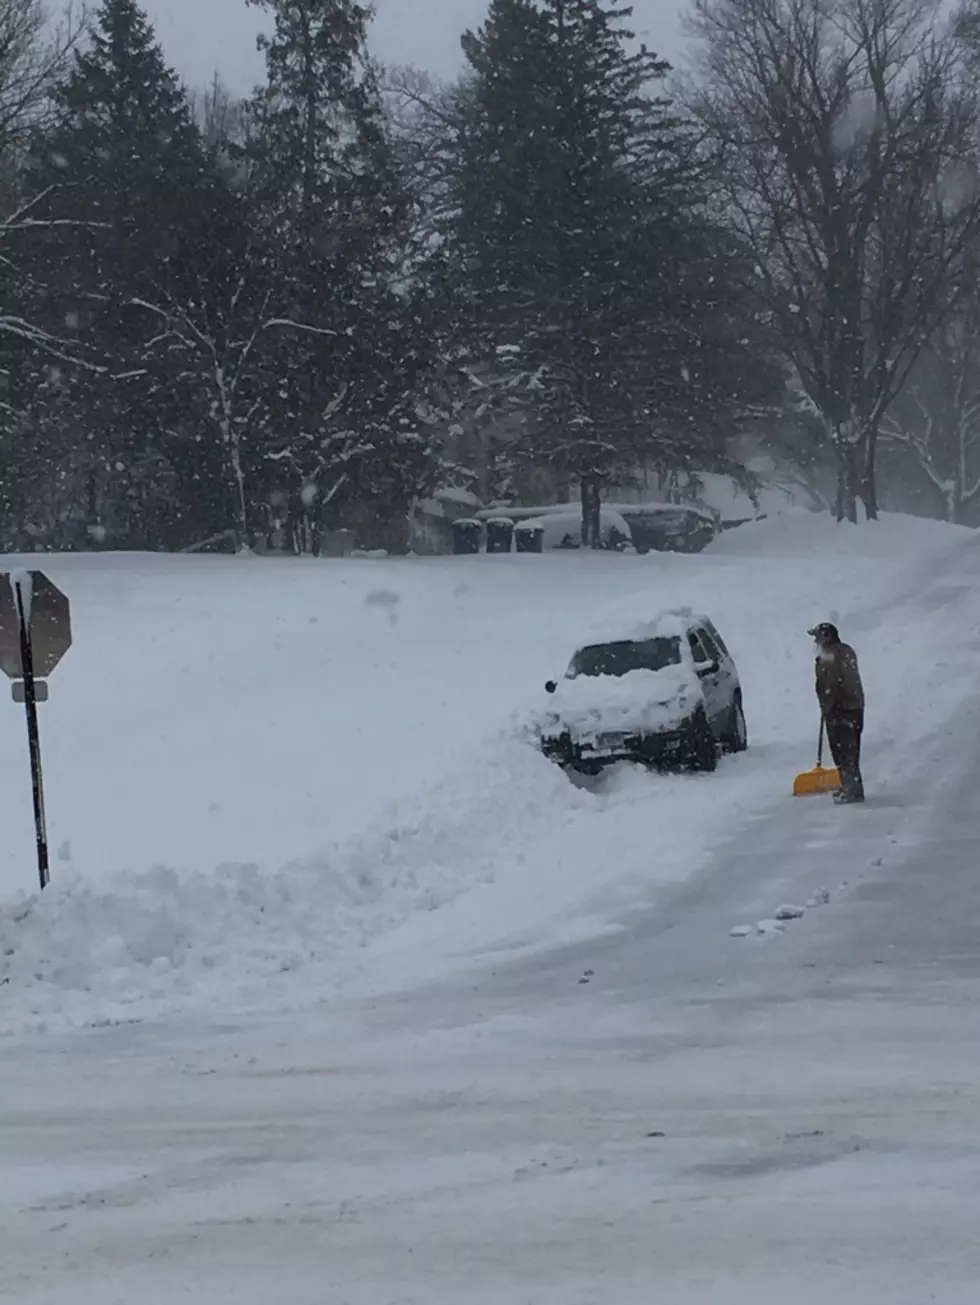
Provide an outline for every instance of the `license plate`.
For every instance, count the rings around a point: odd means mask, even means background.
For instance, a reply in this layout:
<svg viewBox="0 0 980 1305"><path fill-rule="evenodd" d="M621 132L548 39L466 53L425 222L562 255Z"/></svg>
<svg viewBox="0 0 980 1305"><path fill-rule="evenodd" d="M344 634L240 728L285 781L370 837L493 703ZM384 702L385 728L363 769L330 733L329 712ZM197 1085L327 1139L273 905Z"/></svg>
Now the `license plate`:
<svg viewBox="0 0 980 1305"><path fill-rule="evenodd" d="M596 739L596 744L598 748L605 749L616 749L621 748L625 745L626 735L620 732L615 733L603 733L598 735Z"/></svg>

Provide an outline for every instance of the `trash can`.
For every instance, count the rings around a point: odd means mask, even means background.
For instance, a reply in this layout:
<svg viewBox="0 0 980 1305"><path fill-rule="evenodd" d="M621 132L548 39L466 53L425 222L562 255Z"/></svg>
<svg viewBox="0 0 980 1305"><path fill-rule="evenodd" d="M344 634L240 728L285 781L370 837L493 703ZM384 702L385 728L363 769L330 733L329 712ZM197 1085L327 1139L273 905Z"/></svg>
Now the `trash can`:
<svg viewBox="0 0 980 1305"><path fill-rule="evenodd" d="M623 552L632 541L628 536L624 534L615 524L610 529L608 534L603 544L603 548L609 551Z"/></svg>
<svg viewBox="0 0 980 1305"><path fill-rule="evenodd" d="M482 529L480 522L475 519L459 519L452 523L453 541L453 552L457 555L470 555L479 553Z"/></svg>
<svg viewBox="0 0 980 1305"><path fill-rule="evenodd" d="M544 553L544 526L537 524L529 524L518 527L515 531L516 549L517 553Z"/></svg>
<svg viewBox="0 0 980 1305"><path fill-rule="evenodd" d="M496 518L487 521L486 525L487 535L486 553L498 554L511 552L514 532L514 522L509 518Z"/></svg>

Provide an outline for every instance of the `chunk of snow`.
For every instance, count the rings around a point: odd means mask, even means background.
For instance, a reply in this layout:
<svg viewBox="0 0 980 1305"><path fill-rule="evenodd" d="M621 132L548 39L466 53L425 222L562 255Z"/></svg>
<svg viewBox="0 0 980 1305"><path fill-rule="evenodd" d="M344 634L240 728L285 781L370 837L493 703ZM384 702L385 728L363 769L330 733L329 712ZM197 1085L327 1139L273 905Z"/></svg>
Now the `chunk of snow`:
<svg viewBox="0 0 980 1305"><path fill-rule="evenodd" d="M730 930L730 936L733 938L745 938L751 936L755 932L751 926L736 926Z"/></svg>
<svg viewBox="0 0 980 1305"><path fill-rule="evenodd" d="M800 919L805 915L805 907L788 904L783 904L778 908L774 914L777 921L788 921Z"/></svg>
<svg viewBox="0 0 980 1305"><path fill-rule="evenodd" d="M785 931L785 923L776 919L765 919L758 922L756 926L756 932L760 935L770 936L779 934Z"/></svg>

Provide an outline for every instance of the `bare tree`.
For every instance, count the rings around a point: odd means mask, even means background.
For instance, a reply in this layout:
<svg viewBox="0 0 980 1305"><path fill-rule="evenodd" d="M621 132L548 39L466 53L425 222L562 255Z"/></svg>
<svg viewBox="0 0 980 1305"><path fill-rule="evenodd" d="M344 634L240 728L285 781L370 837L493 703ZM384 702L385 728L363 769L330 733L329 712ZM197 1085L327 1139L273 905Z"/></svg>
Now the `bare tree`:
<svg viewBox="0 0 980 1305"><path fill-rule="evenodd" d="M16 299L16 273L12 245L35 230L52 225L37 217L43 196L25 195L20 185L21 166L29 134L41 124L50 106L53 85L77 46L84 32L84 15L80 10L66 9L62 22L52 27L50 17L41 0L0 0L0 335L14 335L59 352L62 344L26 319Z"/></svg>
<svg viewBox="0 0 980 1305"><path fill-rule="evenodd" d="M0 0L0 157L5 157L8 151L23 144L26 134L40 119L48 102L52 83L76 46L84 28L84 14L77 9L67 8L61 22L52 28L49 13L41 0Z"/></svg>
<svg viewBox="0 0 980 1305"><path fill-rule="evenodd" d="M963 0L956 12L954 29L956 37L963 47L967 58L974 72L980 62L980 0Z"/></svg>
<svg viewBox="0 0 980 1305"><path fill-rule="evenodd" d="M81 8L68 5L59 23L54 23L43 0L0 0L0 206L0 216L6 213L15 195L14 179L19 169L29 133L42 123L51 105L52 88L86 31L85 13Z"/></svg>
<svg viewBox="0 0 980 1305"><path fill-rule="evenodd" d="M960 523L973 505L980 503L980 293L974 291L962 304L956 315L943 322L924 348L906 386L882 421L881 435L884 445L903 450L941 499L946 520Z"/></svg>
<svg viewBox="0 0 980 1305"><path fill-rule="evenodd" d="M775 337L821 415L838 466L837 516L856 520L859 498L871 519L877 515L876 452L882 419L905 384L922 348L955 304L959 265L980 229L980 191L975 154L979 101L961 72L961 48L941 16L941 0L693 0L692 28L699 41L700 84L694 104L722 156L726 212L753 250Z"/></svg>
<svg viewBox="0 0 980 1305"><path fill-rule="evenodd" d="M382 84L387 122L396 160L404 182L405 192L413 197L406 273L410 276L431 267L455 218L453 184L461 144L466 128L466 119L462 109L466 93L464 84L445 85L412 68L386 69Z"/></svg>
<svg viewBox="0 0 980 1305"><path fill-rule="evenodd" d="M161 291L158 300L133 299L130 306L143 310L157 325L156 333L144 345L147 361L163 352L176 364L179 380L195 396L210 418L224 456L229 500L234 504L235 522L243 549L251 535L248 507L247 466L250 447L268 405L267 378L263 376L262 348L266 337L283 331L329 336L334 333L282 317L273 308L273 291L259 271L255 252L250 246L241 260L241 270L227 281L224 296L210 294L202 282L197 295L187 300Z"/></svg>

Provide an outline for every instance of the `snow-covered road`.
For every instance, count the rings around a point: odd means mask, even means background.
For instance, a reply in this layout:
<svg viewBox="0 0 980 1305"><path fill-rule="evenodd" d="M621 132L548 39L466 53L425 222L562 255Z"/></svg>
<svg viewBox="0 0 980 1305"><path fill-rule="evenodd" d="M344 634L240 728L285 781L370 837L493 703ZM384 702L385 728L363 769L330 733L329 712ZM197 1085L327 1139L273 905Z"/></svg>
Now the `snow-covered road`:
<svg viewBox="0 0 980 1305"><path fill-rule="evenodd" d="M591 1305L784 1305L973 1305L980 1276L976 1213L980 1194L980 876L977 869L980 712L973 707L935 735L866 809L839 811L820 801L787 805L721 851L709 867L620 934L469 976L465 982L281 1018L116 1027L68 1037L5 1042L0 1119L4 1205L0 1218L0 1297L29 1305L168 1305L182 1299L241 1305ZM729 930L827 887L831 899L776 936L732 939Z"/></svg>

